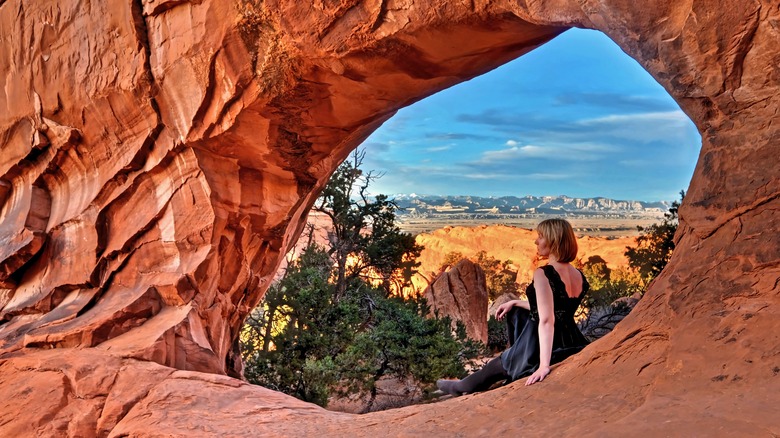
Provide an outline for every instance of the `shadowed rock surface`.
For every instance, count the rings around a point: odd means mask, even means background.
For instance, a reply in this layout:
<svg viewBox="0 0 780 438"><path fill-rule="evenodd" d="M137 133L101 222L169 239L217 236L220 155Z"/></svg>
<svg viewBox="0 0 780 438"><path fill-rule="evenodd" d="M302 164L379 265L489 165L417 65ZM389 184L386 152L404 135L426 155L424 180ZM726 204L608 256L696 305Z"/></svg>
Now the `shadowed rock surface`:
<svg viewBox="0 0 780 438"><path fill-rule="evenodd" d="M0 362L2 369L1 435L143 436L166 435L343 435L493 434L626 435L779 435L780 339L777 329L780 305L780 179L778 173L780 58L780 9L776 1L657 0L638 4L621 0L491 1L204 1L155 0L93 2L0 0L0 74L5 81L0 100ZM260 300L284 254L300 233L309 207L339 162L397 109L521 56L573 26L602 30L664 86L702 132L702 151L683 205L675 255L634 311L615 331L556 368L545 383L528 388L516 385L440 403L360 416L331 413L225 376L241 374L234 343L244 315Z"/></svg>

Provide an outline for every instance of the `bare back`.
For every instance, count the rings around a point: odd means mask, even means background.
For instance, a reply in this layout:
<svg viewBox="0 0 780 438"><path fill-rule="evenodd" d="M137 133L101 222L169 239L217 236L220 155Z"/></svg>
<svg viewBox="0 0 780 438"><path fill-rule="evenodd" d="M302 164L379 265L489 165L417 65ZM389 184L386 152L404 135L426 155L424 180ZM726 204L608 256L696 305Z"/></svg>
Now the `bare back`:
<svg viewBox="0 0 780 438"><path fill-rule="evenodd" d="M581 295L583 287L583 282L581 272L568 263L560 263L555 262L550 263L554 268L558 274L565 286L567 294L570 298L576 298Z"/></svg>

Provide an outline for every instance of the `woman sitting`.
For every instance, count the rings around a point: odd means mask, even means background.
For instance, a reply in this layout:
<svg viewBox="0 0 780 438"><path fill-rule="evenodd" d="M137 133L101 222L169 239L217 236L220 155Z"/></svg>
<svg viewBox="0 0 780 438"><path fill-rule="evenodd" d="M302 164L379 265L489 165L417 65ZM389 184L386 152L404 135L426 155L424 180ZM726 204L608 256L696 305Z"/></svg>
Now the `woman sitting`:
<svg viewBox="0 0 780 438"><path fill-rule="evenodd" d="M513 300L499 306L495 316L500 320L506 318L511 346L499 356L491 360L480 370L461 380L438 380L437 385L442 392L455 395L487 390L494 384L502 380L512 381L528 376L525 384L530 385L542 381L551 371L550 366L582 350L588 343L574 321L574 315L589 287L584 275L569 263L576 259L578 246L571 224L562 219L549 219L541 222L536 229L538 235L535 241L538 255L548 259L548 264L534 270L533 281L526 290L527 301Z"/></svg>

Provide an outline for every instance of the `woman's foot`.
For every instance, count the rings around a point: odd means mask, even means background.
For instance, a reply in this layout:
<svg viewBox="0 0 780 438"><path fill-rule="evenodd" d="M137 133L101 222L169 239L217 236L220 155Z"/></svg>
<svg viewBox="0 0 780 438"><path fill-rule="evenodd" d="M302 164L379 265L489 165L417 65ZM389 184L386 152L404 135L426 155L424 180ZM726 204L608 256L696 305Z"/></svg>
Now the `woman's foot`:
<svg viewBox="0 0 780 438"><path fill-rule="evenodd" d="M461 381L459 380L453 380L441 379L437 381L437 385L438 389L447 394L454 396L459 396L463 394L455 389L455 385Z"/></svg>

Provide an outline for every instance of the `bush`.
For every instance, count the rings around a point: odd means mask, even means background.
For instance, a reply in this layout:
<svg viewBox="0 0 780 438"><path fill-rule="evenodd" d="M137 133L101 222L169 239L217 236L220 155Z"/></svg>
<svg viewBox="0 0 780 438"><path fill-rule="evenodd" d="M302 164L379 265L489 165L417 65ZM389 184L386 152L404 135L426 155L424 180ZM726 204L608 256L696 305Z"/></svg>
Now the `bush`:
<svg viewBox="0 0 780 438"><path fill-rule="evenodd" d="M625 254L629 263L629 269L610 270L602 258L596 255L578 263L592 288L584 299L578 313L581 331L591 339L596 339L610 332L619 321L629 314L634 306L617 300L627 297L641 297L649 284L663 269L670 259L674 248L673 240L678 224L677 214L680 203L675 200L661 223L639 228L640 234L635 247L627 247ZM681 201L685 194L681 192Z"/></svg>
<svg viewBox="0 0 780 438"><path fill-rule="evenodd" d="M464 366L469 359L481 352L481 348L474 352L474 345L466 339L453 336L449 318L425 318L428 310L423 301L394 298L384 298L378 295L368 329L359 333L354 340L337 359L341 372L340 376L341 394L368 392L370 397L365 410L370 411L376 397L376 384L382 377L391 376L401 379L411 378L424 389L430 389L438 378L445 375L461 377L465 372ZM465 326L462 330L465 337Z"/></svg>
<svg viewBox="0 0 780 438"><path fill-rule="evenodd" d="M454 334L449 319L426 318L429 309L422 300L395 298L391 296L392 284L407 284L417 264L415 259L422 249L409 234L402 233L395 223L396 205L383 194L371 199L365 195L368 185L376 176L358 169L364 153L356 153L336 171L324 190L316 208L331 217L333 230L329 235L329 248L308 246L297 260L289 265L282 279L270 287L261 306L255 309L247 319L241 334L241 344L247 380L323 406L332 394L369 393L367 410L371 409L376 397L376 382L383 377L411 378L422 387L431 387L441 375L462 376L469 360L481 352L481 346L467 339L462 323ZM360 198L352 198L356 191Z"/></svg>
<svg viewBox="0 0 780 438"><path fill-rule="evenodd" d="M428 309L423 300L409 300L385 296L384 291L357 280L353 281L343 297L335 302L335 288L320 271L306 265L321 258L322 250L308 249L300 260L289 268L288 274L268 292L281 319L271 317L269 304L257 311L244 327L243 350L246 380L325 407L331 394L366 393L370 395L366 409L371 409L375 398L377 381L387 376L403 379L412 378L422 389L431 389L437 378L445 375L461 377L469 361L483 352L482 345L465 337L465 327L460 324L456 333L452 333L450 319L426 318Z"/></svg>
<svg viewBox="0 0 780 438"><path fill-rule="evenodd" d="M638 273L645 288L662 271L670 259L674 248L674 238L678 225L678 209L685 195L685 191L680 191L680 201L674 201L661 223L651 225L645 228L639 227L640 235L637 239L637 247L627 247L625 254L629 261L629 266Z"/></svg>

